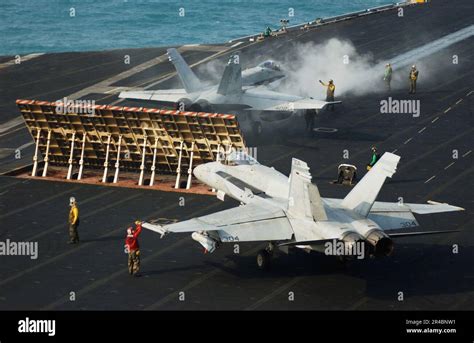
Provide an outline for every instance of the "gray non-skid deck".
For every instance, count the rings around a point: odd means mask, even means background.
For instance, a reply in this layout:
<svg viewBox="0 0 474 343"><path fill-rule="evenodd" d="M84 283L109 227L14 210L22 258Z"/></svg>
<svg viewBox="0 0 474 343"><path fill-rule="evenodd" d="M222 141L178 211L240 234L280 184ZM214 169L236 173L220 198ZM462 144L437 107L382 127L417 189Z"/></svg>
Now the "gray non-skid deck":
<svg viewBox="0 0 474 343"><path fill-rule="evenodd" d="M338 164L344 162L354 163L363 173L370 154L370 146L377 145L380 151L394 151L402 157L397 173L383 188L379 200L396 202L400 196L407 202L443 201L466 208L465 212L418 216L424 230L458 229L459 233L398 239L394 257L356 262L344 268L331 258L299 252L278 258L269 272L259 272L255 266L255 252L262 244L240 244L240 254L234 254L232 245L225 245L213 254L204 255L200 246L187 235L171 235L163 239L147 230L141 236L143 277L131 278L126 272L126 256L122 250L126 227L136 219L181 220L236 206L234 201L222 202L211 196L178 194L152 191L0 177L0 241L36 241L39 245L39 258L35 260L20 256L0 257L0 310L34 309L158 309L212 310L216 309L413 310L474 309L474 292L473 183L473 67L474 39L470 38L428 58L436 61L437 75L425 81L421 75L417 97L421 102L421 114L419 118L398 114L380 114L380 100L390 97L407 99L407 90L356 96L342 96L343 104L333 113L322 113L316 126L338 128L337 133L308 135L304 131L303 118L296 119L288 131L267 131L255 142L260 162L288 174L292 156L307 161L323 197L344 197L350 188L329 184L335 177ZM290 49L295 42L322 42L333 37L349 39L359 51L372 53L376 60L387 59L474 23L470 0L434 1L429 5L407 8L403 20L391 11L333 24L305 33L297 31L280 38L254 44L246 42L235 48L230 43L208 52L188 47L185 56L193 63L217 53L217 58L225 59L237 47L250 64L278 54L279 49ZM0 122L5 123L19 115L14 102L16 98L54 100L88 89L102 104L117 101L116 94L101 94L93 86L164 54L165 48L80 53L46 54L19 65L1 69ZM34 145L24 148L22 159L15 160L12 151L32 141L25 128L16 126L0 134L1 172L29 163ZM113 83L109 87L147 86L173 71L165 61ZM78 246L67 245L67 206L70 195L78 199L81 212L80 234L82 241ZM456 53L462 62L454 66L449 57ZM124 54L131 55L131 65L123 65ZM153 89L176 83L175 77L171 79ZM350 160L343 160L343 150L349 150ZM69 301L69 292L76 292L76 301ZM179 301L178 292L185 292L185 301ZM404 293L404 301L397 301L399 291ZM288 299L288 292L294 292L294 302ZM453 254L453 244L458 245L459 253ZM453 159L453 150L458 151L459 159ZM180 207L180 197L184 197L185 205Z"/></svg>

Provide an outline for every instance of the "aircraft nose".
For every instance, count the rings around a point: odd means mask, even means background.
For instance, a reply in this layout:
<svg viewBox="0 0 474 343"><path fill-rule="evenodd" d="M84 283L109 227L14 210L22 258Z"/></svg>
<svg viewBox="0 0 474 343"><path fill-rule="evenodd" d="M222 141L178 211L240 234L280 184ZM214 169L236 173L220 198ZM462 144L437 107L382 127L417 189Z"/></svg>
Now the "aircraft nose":
<svg viewBox="0 0 474 343"><path fill-rule="evenodd" d="M205 182L206 176L208 173L207 166L206 168L205 164L201 164L201 165L196 166L193 171L194 176L199 180L203 182Z"/></svg>

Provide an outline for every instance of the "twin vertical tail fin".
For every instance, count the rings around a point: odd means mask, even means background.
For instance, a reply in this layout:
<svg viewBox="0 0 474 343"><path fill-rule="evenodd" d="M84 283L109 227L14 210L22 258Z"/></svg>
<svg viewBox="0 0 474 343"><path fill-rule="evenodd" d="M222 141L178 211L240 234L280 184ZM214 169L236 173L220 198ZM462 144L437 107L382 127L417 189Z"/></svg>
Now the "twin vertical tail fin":
<svg viewBox="0 0 474 343"><path fill-rule="evenodd" d="M222 78L218 87L217 93L224 95L239 94L242 90L242 72L240 62L240 56L238 52L230 56L228 63L224 71ZM175 67L179 77L187 93L192 93L201 91L203 89L203 85L179 53L175 48L172 48L167 50L168 57Z"/></svg>
<svg viewBox="0 0 474 343"><path fill-rule="evenodd" d="M230 56L229 60L225 69L217 91L218 94L226 95L237 94L242 92L242 73L240 61L240 56L238 52Z"/></svg>
<svg viewBox="0 0 474 343"><path fill-rule="evenodd" d="M293 158L290 179L288 206L288 212L293 216L301 218L311 218L316 221L323 220L327 220L327 217L317 186L311 183L311 179L312 177L309 171L309 168L305 162L297 159Z"/></svg>
<svg viewBox="0 0 474 343"><path fill-rule="evenodd" d="M175 48L169 48L167 52L168 57L175 67L179 77L187 93L197 92L201 91L203 87L200 81L188 65L183 58Z"/></svg>
<svg viewBox="0 0 474 343"><path fill-rule="evenodd" d="M367 217L387 177L391 177L395 172L400 159L400 156L390 153L385 153L381 158L357 184L347 196L343 199L342 204L345 207L365 217Z"/></svg>

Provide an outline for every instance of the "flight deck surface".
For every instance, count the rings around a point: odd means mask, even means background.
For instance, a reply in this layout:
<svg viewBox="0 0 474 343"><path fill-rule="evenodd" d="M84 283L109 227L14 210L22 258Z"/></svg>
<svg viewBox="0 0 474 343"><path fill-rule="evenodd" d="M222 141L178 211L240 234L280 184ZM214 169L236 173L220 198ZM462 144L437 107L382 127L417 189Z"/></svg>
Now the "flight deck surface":
<svg viewBox="0 0 474 343"><path fill-rule="evenodd" d="M257 148L259 161L289 175L292 156L307 162L323 197L343 198L351 188L331 184L340 162L357 165L363 175L370 156L370 147L375 144L380 151L394 152L402 157L397 172L383 187L377 200L415 202L438 201L464 207L464 212L417 216L424 230L461 230L450 234L397 239L392 258L355 261L345 268L329 257L301 252L277 258L271 270L262 273L255 266L255 254L264 244L241 243L239 254L235 254L233 244L225 245L212 254L203 254L202 248L187 235L170 235L162 239L156 233L144 231L140 238L142 257L142 278L131 278L126 271L127 257L123 250L125 230L136 219L164 222L187 219L236 206L234 201L222 202L210 196L47 181L0 176L2 241L38 241L39 254L35 261L25 256L3 258L0 270L0 310L112 310L179 310L248 310L469 310L474 308L473 269L474 252L473 217L473 133L474 88L473 65L474 41L471 37L427 58L425 63L437 72L428 78L421 74L416 97L421 103L421 115L417 118L408 115L380 113L380 101L389 97L405 99L408 88L359 96L347 94L339 97L344 103L333 112L323 112L316 120L316 127L336 128L337 132L306 134L304 119L298 117L287 131L265 131L248 145ZM118 99L116 89L122 87L166 88L178 85L174 70L165 57L166 48L148 48L96 52L45 54L20 64L1 68L0 108L2 129L0 136L0 172L4 173L30 164L34 150L33 139L20 119L15 100L19 98L52 101L66 97L95 100L99 104L126 106L129 102ZM333 37L351 40L358 52L369 53L377 60L388 60L404 52L474 24L474 12L468 10L471 0L441 1L406 8L403 20L393 10L330 24L308 31L296 29L285 35L260 42L235 41L220 45L182 46L181 51L188 64L201 65L214 59L225 61L233 51L239 50L248 66L269 57L277 60L279 52L293 48L296 43L310 42L321 43ZM81 213L80 245L67 245L67 217L69 196L77 198ZM21 146L22 158L16 160L14 151ZM459 56L459 64L452 64L453 53ZM130 64L123 64L124 55L130 55ZM70 292L76 292L76 301L70 301ZM185 292L185 301L180 301L178 292ZM343 159L344 150L349 151L349 160ZM404 301L398 301L399 291L404 293ZM289 301L289 292L293 292L295 300Z"/></svg>

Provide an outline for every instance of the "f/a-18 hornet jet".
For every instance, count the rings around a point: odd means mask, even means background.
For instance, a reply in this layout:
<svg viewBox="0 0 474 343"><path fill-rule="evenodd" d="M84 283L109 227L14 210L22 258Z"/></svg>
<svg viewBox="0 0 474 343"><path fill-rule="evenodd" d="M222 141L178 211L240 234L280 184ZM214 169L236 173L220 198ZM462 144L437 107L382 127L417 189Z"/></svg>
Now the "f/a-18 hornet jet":
<svg viewBox="0 0 474 343"><path fill-rule="evenodd" d="M194 169L194 175L201 181L217 190L217 197L223 201L226 195L241 202L240 206L208 215L168 225L158 225L144 222L143 227L162 234L192 232L192 238L201 244L207 251L212 252L224 242L268 242L267 248L257 253L257 266L262 269L268 266L273 253L277 249L288 253L288 248L299 248L334 255L345 260L362 256L387 256L392 254L394 247L392 238L404 236L440 233L450 231L427 231L415 232L410 229L419 225L413 214L425 214L463 210L463 208L431 201L427 204L395 203L375 201L387 177L392 177L401 157L387 152L348 194L344 199L321 198L316 185L311 182L312 177L306 163L293 157L291 173L289 178L274 169L260 164L254 159L246 155L233 153L225 162L213 162L200 165ZM409 229L401 231L392 232L396 229Z"/></svg>
<svg viewBox="0 0 474 343"><path fill-rule="evenodd" d="M302 114L306 111L319 111L328 105L342 103L339 101L329 102L278 92L271 90L268 84L286 77L279 67L274 61L268 60L255 67L247 69L242 72L239 53L232 54L229 59L224 71L219 85L206 86L200 81L175 48L167 50L168 57L175 67L184 89L153 90L135 90L123 91L119 94L120 98L144 100L150 101L170 102L183 105L185 110L208 112L252 112L253 116L252 120L257 126L262 121L277 121L285 119L295 113Z"/></svg>

